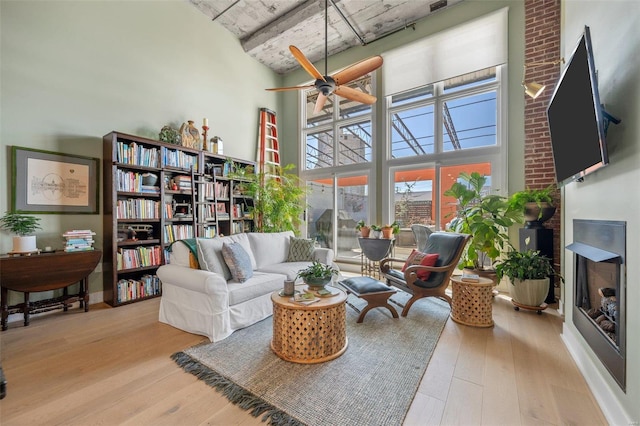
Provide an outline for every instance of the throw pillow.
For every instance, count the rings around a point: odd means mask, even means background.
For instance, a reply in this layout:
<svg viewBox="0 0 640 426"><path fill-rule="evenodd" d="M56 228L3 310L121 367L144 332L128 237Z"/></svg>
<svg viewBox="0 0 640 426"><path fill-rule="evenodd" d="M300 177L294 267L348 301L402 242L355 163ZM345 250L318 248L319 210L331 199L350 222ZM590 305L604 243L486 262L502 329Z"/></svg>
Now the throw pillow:
<svg viewBox="0 0 640 426"><path fill-rule="evenodd" d="M251 260L248 254L241 244L236 242L230 243L224 242L222 249L222 253L226 264L229 268L234 279L241 283L245 281L253 276L253 272L251 264Z"/></svg>
<svg viewBox="0 0 640 426"><path fill-rule="evenodd" d="M216 237L214 238L198 238L196 239L200 269L220 274L227 281L232 278L232 274L227 266L222 253L223 241L221 238Z"/></svg>
<svg viewBox="0 0 640 426"><path fill-rule="evenodd" d="M407 259L402 269L402 273L410 266L416 265L429 266L435 266L439 256L440 255L436 253L430 254L424 253L417 250L413 249L411 253ZM418 279L426 281L429 277L432 271L420 270L416 272Z"/></svg>
<svg viewBox="0 0 640 426"><path fill-rule="evenodd" d="M291 237L290 242L288 255L287 262L313 261L313 252L315 248L315 241L311 239L306 239Z"/></svg>

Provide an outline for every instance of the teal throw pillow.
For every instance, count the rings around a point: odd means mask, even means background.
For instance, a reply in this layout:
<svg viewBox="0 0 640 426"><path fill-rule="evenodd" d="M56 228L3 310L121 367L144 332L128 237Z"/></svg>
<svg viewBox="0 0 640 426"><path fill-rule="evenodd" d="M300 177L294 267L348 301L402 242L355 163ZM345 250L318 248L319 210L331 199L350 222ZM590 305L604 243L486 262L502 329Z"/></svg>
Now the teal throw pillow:
<svg viewBox="0 0 640 426"><path fill-rule="evenodd" d="M287 261L290 262L313 261L313 254L315 247L315 241L311 239L304 239L292 237L291 236L290 241L289 251Z"/></svg>
<svg viewBox="0 0 640 426"><path fill-rule="evenodd" d="M253 276L253 272L250 257L240 243L229 243L225 242L222 247L222 253L226 264L231 272L231 274L235 280L241 283L244 282Z"/></svg>

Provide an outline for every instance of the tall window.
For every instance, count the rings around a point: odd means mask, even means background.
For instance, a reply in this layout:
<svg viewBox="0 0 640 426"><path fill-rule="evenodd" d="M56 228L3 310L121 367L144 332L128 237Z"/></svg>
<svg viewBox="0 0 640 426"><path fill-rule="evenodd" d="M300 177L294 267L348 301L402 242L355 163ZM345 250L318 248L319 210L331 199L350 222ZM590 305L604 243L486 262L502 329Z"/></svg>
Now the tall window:
<svg viewBox="0 0 640 426"><path fill-rule="evenodd" d="M504 120L500 117L501 67L497 66L474 72L387 97L388 148L386 161L389 171L389 218L396 220L405 229L416 223L426 224L434 230L444 229L455 211L454 200L448 200L442 195L457 179L460 172L478 172L492 177L491 181L496 183L493 189L500 190L503 153L500 128Z"/></svg>
<svg viewBox="0 0 640 426"><path fill-rule="evenodd" d="M317 90L309 90L303 94L303 119L302 139L304 143L301 177L306 181L309 188L307 200L308 209L306 235L316 239L322 246L332 248L339 260L359 259L357 236L355 230L356 223L361 220L369 223L370 206L372 201L369 182L373 161L374 125L372 119L372 107L333 95L328 98L321 113L313 114L317 97ZM374 93L374 77L369 74L347 84L351 88L370 94Z"/></svg>

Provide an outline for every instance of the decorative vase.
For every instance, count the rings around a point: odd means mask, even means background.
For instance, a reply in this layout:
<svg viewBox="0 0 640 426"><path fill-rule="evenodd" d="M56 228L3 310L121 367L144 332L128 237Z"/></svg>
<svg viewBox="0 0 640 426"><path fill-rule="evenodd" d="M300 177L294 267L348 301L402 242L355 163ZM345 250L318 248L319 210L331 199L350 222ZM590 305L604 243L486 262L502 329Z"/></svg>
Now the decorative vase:
<svg viewBox="0 0 640 426"><path fill-rule="evenodd" d="M525 222L526 220L525 228L529 229L538 228L544 228L543 223L550 219L554 214L557 208L546 202L541 203L539 207L536 202L530 202L525 204L524 216Z"/></svg>
<svg viewBox="0 0 640 426"><path fill-rule="evenodd" d="M303 278L304 283L308 286L310 290L319 290L323 289L326 285L332 281L332 277L331 276L329 277L311 277Z"/></svg>
<svg viewBox="0 0 640 426"><path fill-rule="evenodd" d="M522 280L516 279L514 283L510 285L510 293L513 300L519 304L532 307L539 307L545 300L547 296L549 288L549 277L541 279L532 279Z"/></svg>
<svg viewBox="0 0 640 426"><path fill-rule="evenodd" d="M36 236L13 236L13 253L24 253L37 251L36 240Z"/></svg>

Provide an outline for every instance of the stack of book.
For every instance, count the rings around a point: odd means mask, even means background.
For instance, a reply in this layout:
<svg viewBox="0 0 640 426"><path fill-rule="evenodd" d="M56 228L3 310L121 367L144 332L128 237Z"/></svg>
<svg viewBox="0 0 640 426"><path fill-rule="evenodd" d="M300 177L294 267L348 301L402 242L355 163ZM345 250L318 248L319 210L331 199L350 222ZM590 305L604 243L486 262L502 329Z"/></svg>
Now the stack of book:
<svg viewBox="0 0 640 426"><path fill-rule="evenodd" d="M94 242L93 236L95 235L95 232L88 230L72 230L64 233L63 236L66 240L65 248L65 252L69 252L84 251L94 250L93 244Z"/></svg>

